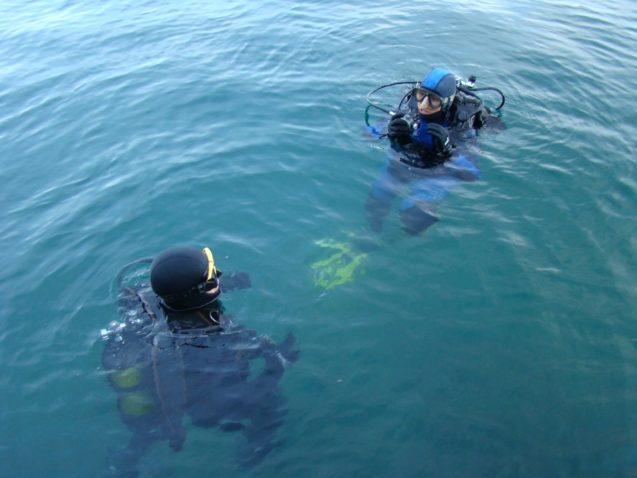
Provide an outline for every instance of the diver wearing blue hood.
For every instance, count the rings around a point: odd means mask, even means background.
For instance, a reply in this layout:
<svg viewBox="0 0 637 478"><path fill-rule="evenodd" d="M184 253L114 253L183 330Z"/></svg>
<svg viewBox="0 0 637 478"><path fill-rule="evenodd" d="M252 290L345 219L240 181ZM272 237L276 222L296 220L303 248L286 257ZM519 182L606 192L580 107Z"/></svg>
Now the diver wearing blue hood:
<svg viewBox="0 0 637 478"><path fill-rule="evenodd" d="M259 461L277 445L276 431L282 422L284 401L277 388L287 365L298 358L292 334L279 344L233 322L226 312L220 299L222 291L249 288L251 283L247 273L222 274L216 267L210 248L172 247L152 259L143 259L126 266L118 275L119 307L123 322L112 322L110 328L102 331L106 344L102 358L103 367L117 395L120 418L133 433L126 447L110 454L110 468L119 476L136 476L138 462L154 441L166 440L176 452L183 447L187 432L182 419L189 414L193 426L217 427L224 431L241 431L246 439L240 451L240 463L248 466ZM261 374L251 373L251 362L263 359Z"/></svg>
<svg viewBox="0 0 637 478"><path fill-rule="evenodd" d="M475 92L481 90L473 88L474 78L465 84L460 83L453 74L443 68L434 68L424 77L423 81L414 85L402 99L396 112L384 110L370 101L370 105L390 114L386 135L390 141L392 153L374 183L366 203L369 224L372 230L379 232L384 218L390 210L391 202L405 184L411 184L410 192L400 205L400 216L403 228L409 235L417 235L439 220L436 213L438 206L454 185L461 181L476 181L480 175L476 160L477 152L476 131L486 126L497 129L503 129L505 125L484 104ZM502 103L495 109L500 109L504 103L504 97L500 91L494 88L483 88L497 91L502 97Z"/></svg>

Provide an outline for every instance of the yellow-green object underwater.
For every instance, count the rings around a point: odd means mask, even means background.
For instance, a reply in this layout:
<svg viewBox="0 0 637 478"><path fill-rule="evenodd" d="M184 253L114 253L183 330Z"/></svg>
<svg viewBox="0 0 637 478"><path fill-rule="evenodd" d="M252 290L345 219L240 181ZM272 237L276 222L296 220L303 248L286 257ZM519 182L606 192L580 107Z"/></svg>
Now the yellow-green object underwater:
<svg viewBox="0 0 637 478"><path fill-rule="evenodd" d="M140 368L136 367L132 367L124 370L119 370L112 372L111 378L113 382L118 388L122 389L131 388L139 384L141 380L142 374Z"/></svg>
<svg viewBox="0 0 637 478"><path fill-rule="evenodd" d="M155 408L155 404L152 398L146 392L131 392L120 397L120 409L124 414L134 416L142 416L150 412Z"/></svg>
<svg viewBox="0 0 637 478"><path fill-rule="evenodd" d="M351 243L340 242L330 239L323 239L314 242L319 247L336 250L333 254L326 259L315 262L310 266L313 271L315 286L322 287L327 289L344 284L353 280L355 272L367 257L367 254L353 250Z"/></svg>

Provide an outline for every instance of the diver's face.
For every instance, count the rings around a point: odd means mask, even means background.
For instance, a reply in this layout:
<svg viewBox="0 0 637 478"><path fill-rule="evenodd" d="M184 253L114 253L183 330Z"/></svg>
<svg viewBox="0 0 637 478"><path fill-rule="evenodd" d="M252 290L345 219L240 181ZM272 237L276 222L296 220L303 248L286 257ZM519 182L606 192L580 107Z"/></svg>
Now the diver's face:
<svg viewBox="0 0 637 478"><path fill-rule="evenodd" d="M430 115L441 111L442 103L441 98L434 94L429 92L425 92L421 90L417 90L416 95L416 99L419 113L424 116Z"/></svg>

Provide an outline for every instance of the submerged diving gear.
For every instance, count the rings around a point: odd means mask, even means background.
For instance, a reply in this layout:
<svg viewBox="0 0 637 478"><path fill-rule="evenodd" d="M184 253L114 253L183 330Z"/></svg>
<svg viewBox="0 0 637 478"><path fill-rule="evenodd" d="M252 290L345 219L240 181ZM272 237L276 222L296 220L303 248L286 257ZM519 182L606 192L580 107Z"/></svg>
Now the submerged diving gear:
<svg viewBox="0 0 637 478"><path fill-rule="evenodd" d="M316 261L310 266L313 271L313 281L315 286L320 287L326 290L352 281L356 274L362 273L359 269L366 261L369 253L358 250L352 242L341 242L334 239L323 239L313 242L320 247L334 251L328 258Z"/></svg>
<svg viewBox="0 0 637 478"><path fill-rule="evenodd" d="M267 337L234 323L224 312L219 300L209 306L188 312L174 312L160 304L160 298L148 285L148 260L143 275L130 266L142 263L137 261L121 270L117 280L119 309L121 322L113 322L101 333L106 344L102 356L102 366L116 394L120 418L132 432L128 445L109 454L109 464L120 476L137 476L137 468L147 449L156 441L166 440L174 451L183 448L186 436L184 420L188 415L193 426L219 427L223 430L243 430L245 437L243 456L246 464L256 463L275 447L277 430L285 413L284 401L279 392L279 382L287 366L299 358L293 334L277 344ZM200 281L214 280L217 273L212 256L195 250L206 260L200 262L196 254L185 256L195 258ZM247 273L229 274L229 282L238 288L250 283ZM155 273L155 285L160 289L162 276L167 270L160 267ZM264 365L253 366L262 359Z"/></svg>

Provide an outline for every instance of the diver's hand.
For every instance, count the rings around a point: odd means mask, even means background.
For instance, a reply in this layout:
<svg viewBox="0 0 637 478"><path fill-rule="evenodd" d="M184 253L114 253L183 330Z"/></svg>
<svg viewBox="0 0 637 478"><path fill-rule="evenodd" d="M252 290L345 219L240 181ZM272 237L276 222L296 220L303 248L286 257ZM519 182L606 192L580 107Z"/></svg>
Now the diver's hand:
<svg viewBox="0 0 637 478"><path fill-rule="evenodd" d="M447 159L452 156L453 148L449 140L448 132L446 128L436 123L431 123L427 125L427 131L432 137L434 152L439 159Z"/></svg>
<svg viewBox="0 0 637 478"><path fill-rule="evenodd" d="M401 145L405 145L411 142L411 126L408 121L404 117L404 113L396 113L389 122L387 129L387 135L391 141L395 141Z"/></svg>
<svg viewBox="0 0 637 478"><path fill-rule="evenodd" d="M277 349L279 353L287 362L292 363L297 361L299 357L300 353L299 349L295 346L295 338L292 333L288 333L285 339L277 345Z"/></svg>

